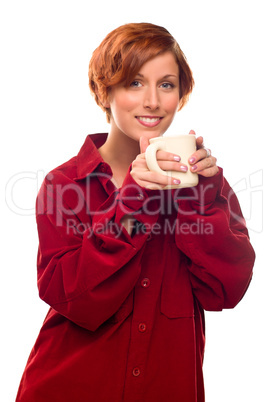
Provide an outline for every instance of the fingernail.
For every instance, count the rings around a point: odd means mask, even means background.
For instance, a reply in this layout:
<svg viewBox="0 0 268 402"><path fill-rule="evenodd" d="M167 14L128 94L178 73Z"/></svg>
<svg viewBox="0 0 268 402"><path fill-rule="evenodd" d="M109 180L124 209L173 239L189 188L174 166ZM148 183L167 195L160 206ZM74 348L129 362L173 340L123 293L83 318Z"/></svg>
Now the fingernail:
<svg viewBox="0 0 268 402"><path fill-rule="evenodd" d="M189 160L189 161L191 164L194 163L196 159L193 157L192 156Z"/></svg>
<svg viewBox="0 0 268 402"><path fill-rule="evenodd" d="M177 179L173 179L173 184L177 185L181 183L180 180Z"/></svg>
<svg viewBox="0 0 268 402"><path fill-rule="evenodd" d="M179 162L181 159L181 157L176 155L174 155L173 159L174 157L174 160Z"/></svg>
<svg viewBox="0 0 268 402"><path fill-rule="evenodd" d="M193 171L197 170L197 165L195 165L191 167L192 172Z"/></svg>
<svg viewBox="0 0 268 402"><path fill-rule="evenodd" d="M180 169L182 171L187 172L188 168L187 166L181 166Z"/></svg>

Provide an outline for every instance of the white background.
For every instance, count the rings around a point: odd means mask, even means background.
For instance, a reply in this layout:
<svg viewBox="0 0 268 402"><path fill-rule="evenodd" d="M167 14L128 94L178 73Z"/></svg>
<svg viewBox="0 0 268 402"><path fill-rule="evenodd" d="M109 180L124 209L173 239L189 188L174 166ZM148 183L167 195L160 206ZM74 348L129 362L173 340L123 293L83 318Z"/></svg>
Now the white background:
<svg viewBox="0 0 268 402"><path fill-rule="evenodd" d="M0 293L1 297L1 378L0 401L13 402L23 370L48 308L38 297L36 282L36 256L38 243L34 213L35 196L45 174L77 153L88 133L104 132L109 129L102 111L95 105L88 88L87 69L91 53L109 31L127 22L150 22L165 26L176 38L185 53L194 74L196 86L188 104L178 115L171 132L187 132L191 129L204 136L207 147L211 148L223 168L227 179L237 192L250 232L251 239L257 255L253 280L245 297L235 309L218 313L206 313L207 330L207 342L204 368L207 402L268 402L267 380L268 340L267 311L267 264L265 256L267 245L267 228L263 208L267 201L265 182L267 178L266 138L268 133L267 124L267 27L266 2L258 0L192 1L155 1L147 0L98 2L77 0L13 1L1 2L0 16L1 54L1 94L1 271Z"/></svg>

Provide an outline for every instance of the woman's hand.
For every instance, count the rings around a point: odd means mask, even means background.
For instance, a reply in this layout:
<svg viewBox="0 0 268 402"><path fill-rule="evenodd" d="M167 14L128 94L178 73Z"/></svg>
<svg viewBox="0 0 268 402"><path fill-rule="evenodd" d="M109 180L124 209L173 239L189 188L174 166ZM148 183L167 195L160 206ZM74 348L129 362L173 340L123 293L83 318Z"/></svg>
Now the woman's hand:
<svg viewBox="0 0 268 402"><path fill-rule="evenodd" d="M162 189L168 185L179 184L180 182L178 179L163 175L163 174L149 170L146 163L145 156L145 151L149 144L149 140L145 137L140 137L140 148L141 152L132 163L132 167L131 174L136 183L145 188L152 189ZM159 165L162 170L177 171L183 172L187 171L187 166L181 163L179 155L176 155L165 151L159 150L157 153L157 161Z"/></svg>
<svg viewBox="0 0 268 402"><path fill-rule="evenodd" d="M140 148L141 152L132 163L132 167L131 174L134 180L142 187L150 189L162 189L168 185L179 184L178 179L167 176L157 172L150 171L147 166L145 158L145 151L150 141L144 137L140 137ZM208 153L203 144L203 137L198 137L196 141L197 145L197 151L189 157L189 162L191 171L205 177L213 177L219 170L216 164L216 158L208 154ZM157 159L159 166L163 170L186 172L188 167L180 162L180 156L160 150L157 153ZM192 129L189 134L196 134Z"/></svg>
<svg viewBox="0 0 268 402"><path fill-rule="evenodd" d="M219 170L218 166L216 165L217 159L213 156L211 155L211 151L206 149L204 146L203 141L203 137L198 137L196 140L197 150L189 159L189 163L191 166L190 170L195 173L196 173L205 177L211 177L217 174ZM189 134L195 134L195 133L192 129ZM209 152L210 155L208 155L208 150Z"/></svg>

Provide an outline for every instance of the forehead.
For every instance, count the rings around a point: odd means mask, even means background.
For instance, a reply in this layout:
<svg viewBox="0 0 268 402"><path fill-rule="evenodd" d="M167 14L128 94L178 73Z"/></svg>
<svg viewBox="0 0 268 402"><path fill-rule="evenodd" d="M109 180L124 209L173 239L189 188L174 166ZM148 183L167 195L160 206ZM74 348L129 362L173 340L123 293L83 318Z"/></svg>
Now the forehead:
<svg viewBox="0 0 268 402"><path fill-rule="evenodd" d="M137 74L142 75L153 75L151 74L157 75L157 74L166 76L169 75L173 75L178 76L179 74L179 67L175 57L172 52L166 52L151 59L145 62L141 67Z"/></svg>

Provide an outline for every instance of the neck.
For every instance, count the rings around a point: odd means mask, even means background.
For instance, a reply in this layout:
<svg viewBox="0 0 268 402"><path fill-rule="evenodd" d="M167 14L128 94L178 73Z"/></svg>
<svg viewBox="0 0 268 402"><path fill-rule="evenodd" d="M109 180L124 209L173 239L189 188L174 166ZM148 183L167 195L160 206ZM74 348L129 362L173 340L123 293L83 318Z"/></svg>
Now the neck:
<svg viewBox="0 0 268 402"><path fill-rule="evenodd" d="M138 142L128 137L127 135L111 130L104 145L98 149L99 151L105 161L111 165L112 167L126 171L139 153L140 153L140 148Z"/></svg>

